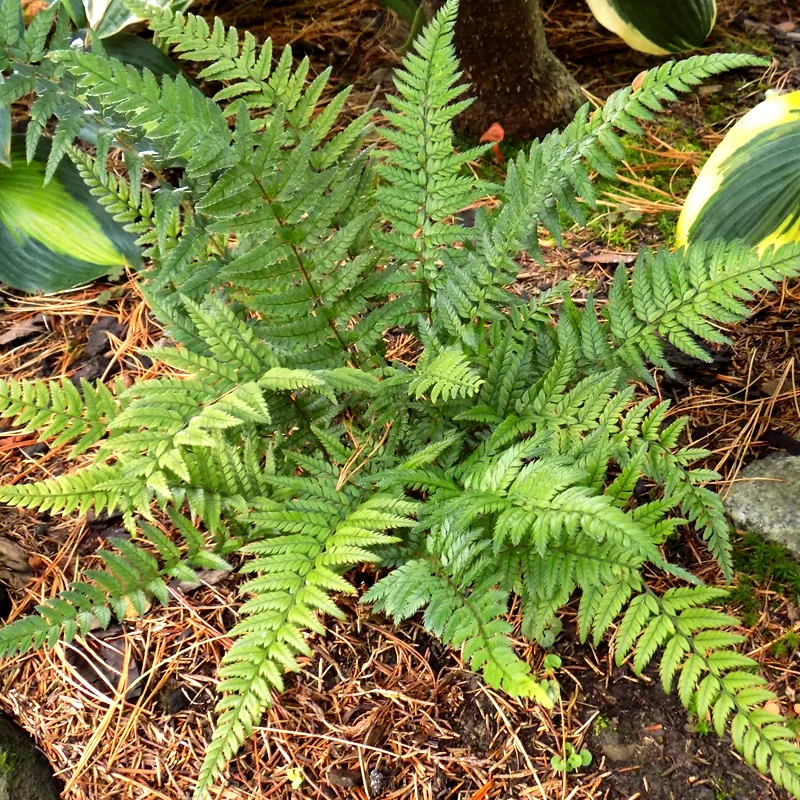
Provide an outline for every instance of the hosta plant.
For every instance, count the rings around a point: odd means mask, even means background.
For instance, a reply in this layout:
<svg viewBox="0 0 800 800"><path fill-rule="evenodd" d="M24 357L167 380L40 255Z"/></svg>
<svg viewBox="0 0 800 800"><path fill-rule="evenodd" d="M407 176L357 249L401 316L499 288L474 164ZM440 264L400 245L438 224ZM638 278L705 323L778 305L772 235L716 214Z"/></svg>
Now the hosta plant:
<svg viewBox="0 0 800 800"><path fill-rule="evenodd" d="M135 242L136 237L125 231L92 195L73 164L63 160L56 166L49 181L45 182L49 140L41 140L30 162L26 158L24 136L9 137L8 163L0 166L0 282L25 291L58 291L96 278L102 275L141 265L141 253Z"/></svg>
<svg viewBox="0 0 800 800"><path fill-rule="evenodd" d="M394 148L371 149L370 113L339 125L346 90L318 109L327 73L307 82L309 65L198 17L153 10L151 26L176 54L204 65L199 77L217 88L210 98L178 76L161 81L97 54L64 48L51 55L53 113L78 106L96 120L123 119L116 145L148 140L148 152L128 153L131 183L106 171L105 161L71 148L57 120L55 137L108 209L140 235L152 265L143 277L146 297L174 344L148 354L171 369L168 375L123 388L59 380L0 382L0 407L12 424L72 451L78 468L55 478L0 488L3 502L55 514L117 510L135 537L98 554L104 567L87 570L67 589L0 631L0 655L54 644L167 599L166 581L235 554L243 560L242 604L220 672L217 723L196 783L195 798L206 797L302 656L308 656L327 615L339 616L336 595L355 591L345 576L355 565L381 565L364 601L399 621L414 614L495 688L551 706L559 687L519 655L511 639L516 623L530 640L547 636L564 604L579 596L579 637L597 642L611 631L617 660L641 672L659 651L661 681L721 734L727 729L744 757L800 797L800 751L781 717L763 709L773 696L752 660L737 652L736 620L712 607L724 595L666 560L660 545L693 525L730 579L731 548L719 498L703 484L716 474L693 465L705 452L681 445L685 423L640 387L652 384L650 367L669 370L664 344L707 360L706 344L726 341L718 326L745 318L749 296L800 270L800 247L757 253L734 245L700 245L687 251L643 251L632 270L618 269L607 302L573 303L565 286L528 301L510 292L521 249L536 255L538 225L559 236L559 209L580 221L595 202L590 172L609 176L624 152L617 133L634 133L678 93L723 70L760 63L745 55L718 55L665 64L594 112L584 107L571 125L515 157L503 186L479 182L463 168L486 150L453 151L449 122L467 105L452 44L456 4L450 0L416 42L398 73L382 133ZM493 211L479 210L472 229L454 223L454 215L490 193L501 201ZM149 190L140 181L141 161L177 182ZM646 569L671 575L673 589L655 592L644 579ZM395 358L397 333L415 343L403 359ZM37 64L26 66L29 92L36 89ZM508 618L513 597L522 615Z"/></svg>
<svg viewBox="0 0 800 800"><path fill-rule="evenodd" d="M762 249L800 241L800 91L771 96L750 111L731 129L706 163L687 198L679 220L677 235L680 246L697 240L714 240L737 241Z"/></svg>
<svg viewBox="0 0 800 800"><path fill-rule="evenodd" d="M93 41L101 40L102 49L109 55L139 68L148 68L157 75L165 74L174 75L178 72L175 64L155 43L124 30L145 19L133 11L124 0L53 0L61 4L77 30L77 35L90 46ZM147 7L161 7L184 11L193 0L150 0Z"/></svg>
<svg viewBox="0 0 800 800"><path fill-rule="evenodd" d="M619 36L632 48L648 53L661 55L695 49L702 46L714 27L717 14L717 1L712 0L587 0L589 7L600 24Z"/></svg>
<svg viewBox="0 0 800 800"><path fill-rule="evenodd" d="M146 19L147 15L137 14L125 0L54 0L61 3L76 25L81 28L85 27L90 29L98 36L104 39L112 37L121 32L125 28L135 23ZM168 8L173 10L184 11L191 5L192 0L149 0L148 6Z"/></svg>
<svg viewBox="0 0 800 800"><path fill-rule="evenodd" d="M0 282L25 291L59 291L123 269L141 267L141 252L131 234L127 232L94 200L75 167L61 157L76 135L93 143L110 141L107 129L93 124L84 113L84 107L53 91L62 77L56 62L47 55L61 48L99 47L108 55L161 74L177 75L177 65L149 41L118 29L140 19L117 0L98 2L64 0L58 28L49 35L58 4L25 7L36 12L25 29L23 8L17 0L0 2L0 21L6 51L0 55L0 267ZM11 103L30 91L37 91L38 99L31 109L30 120L24 132L12 136ZM63 122L59 133L51 143L40 138L54 112ZM114 121L118 132L123 120Z"/></svg>

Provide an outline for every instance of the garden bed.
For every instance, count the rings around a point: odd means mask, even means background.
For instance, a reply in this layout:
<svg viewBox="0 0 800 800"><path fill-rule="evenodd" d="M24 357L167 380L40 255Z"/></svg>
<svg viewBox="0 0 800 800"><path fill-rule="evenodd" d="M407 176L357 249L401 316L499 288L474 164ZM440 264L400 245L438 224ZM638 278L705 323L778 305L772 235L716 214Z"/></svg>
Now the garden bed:
<svg viewBox="0 0 800 800"><path fill-rule="evenodd" d="M491 691L413 620L398 628L345 598L346 621L332 623L261 726L234 763L229 783L218 798L374 798L444 800L615 798L714 800L785 797L661 690L657 675L636 679L628 667L612 668L606 651L577 644L569 612L556 648L563 661L561 702L552 713ZM185 593L174 587L171 607L122 626L92 646L108 666L101 667L79 644L8 660L0 677L0 706L33 732L63 781L67 800L181 799L190 792L211 727L216 672L236 610L236 579L207 575L210 586ZM722 2L719 27L709 45L715 49L740 49L775 56L772 70L728 76L683 103L649 132L646 143L631 147L624 184L603 194L605 214L587 231L567 233L565 247L545 246L547 269L522 261L518 290L532 295L565 278L574 280L578 300L590 290L602 296L617 263L629 263L641 242L670 241L677 211L698 166L738 114L757 103L766 87L800 88L800 20L792 2ZM680 363L676 377L659 376L659 392L690 418L689 440L714 452L709 463L731 482L746 463L774 448L800 452L800 289L796 283L760 300L751 319L729 332L734 346L719 349L712 364ZM0 376L21 378L64 376L129 381L155 375L151 361L137 353L163 337L130 279L49 297L25 297L5 292L0 317ZM356 82L351 112L381 105L405 31L383 8L360 0L304 0L263 9L260 3L198 2L193 10L292 45L318 69L332 65L335 85ZM737 563L745 576L732 596L731 611L744 615L747 653L758 659L794 722L797 667L800 567L750 539L738 541ZM90 556L105 539L123 532L116 519L65 520L3 509L0 532L31 552L29 583L0 608L10 620L67 585L79 556ZM546 12L551 43L595 98L603 98L658 60L633 53L596 26L583 3L559 0ZM63 450L49 448L0 427L0 473L4 482L58 475L66 466ZM671 546L670 556L710 583L720 580L717 568L697 539L690 535ZM564 754L568 743L593 753L592 765L567 775L552 771L551 757ZM520 641L521 652L539 666L545 653ZM350 576L364 590L375 581L374 571Z"/></svg>

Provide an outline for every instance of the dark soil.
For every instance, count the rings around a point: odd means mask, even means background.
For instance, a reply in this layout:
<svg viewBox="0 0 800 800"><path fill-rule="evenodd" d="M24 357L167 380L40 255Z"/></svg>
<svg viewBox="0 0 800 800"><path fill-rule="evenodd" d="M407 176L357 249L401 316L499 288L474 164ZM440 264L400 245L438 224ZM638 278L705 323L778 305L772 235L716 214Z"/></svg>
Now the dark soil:
<svg viewBox="0 0 800 800"><path fill-rule="evenodd" d="M11 598L7 589L4 585L0 584L0 623L2 623L8 616L12 608Z"/></svg>
<svg viewBox="0 0 800 800"><path fill-rule="evenodd" d="M508 781L506 792L488 796L500 800L541 797L529 765L533 764L540 782L553 789L549 757L561 751L562 737L581 727L586 731L579 744L594 755L590 767L565 777L564 794L546 793L546 800L569 798L571 788L583 787L577 797L618 800L787 800L788 794L777 789L733 753L729 739L702 732L674 695L664 694L655 669L639 679L626 667L613 670L609 677L598 676L588 665L605 666L607 653L596 654L565 635L555 648L564 659L562 678L563 702L547 727L535 710L515 703L501 706L501 696L489 690L451 654L440 655L429 647L429 638L415 619L391 630L399 649L394 649L385 638L380 618L354 636L354 624L333 624L329 635L315 643L315 656L299 678L290 676L276 716L270 723L300 731L312 731L319 722L355 745L330 744L324 768L294 752L316 792L308 795L333 800L349 800L366 775L381 774L387 794L409 788L411 778L406 761L362 751L363 775L357 746L366 745L400 753L421 752L415 771L432 800L472 800L474 792L462 792L474 769L491 771L496 763L504 763L499 771ZM255 776L246 757L234 773L235 784L250 785ZM397 668L397 653L403 654L402 672ZM574 689L569 677L583 688Z"/></svg>
<svg viewBox="0 0 800 800"><path fill-rule="evenodd" d="M599 762L596 767L613 771L613 776L605 785L610 791L603 797L612 800L635 797L638 793L646 800L763 800L788 797L785 792L777 790L754 769L746 764L731 750L729 739L719 740L713 732L697 735L697 728L674 695L664 694L656 674L647 682L633 678L628 672L615 671L607 687L600 684L587 684L585 700L587 710L597 712L587 746Z"/></svg>

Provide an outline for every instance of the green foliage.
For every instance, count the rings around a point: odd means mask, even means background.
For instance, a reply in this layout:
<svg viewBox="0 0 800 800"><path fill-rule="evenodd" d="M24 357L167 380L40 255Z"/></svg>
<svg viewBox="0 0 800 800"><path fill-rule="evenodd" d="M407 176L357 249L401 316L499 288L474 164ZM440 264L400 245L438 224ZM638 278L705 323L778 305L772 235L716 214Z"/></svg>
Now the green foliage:
<svg viewBox="0 0 800 800"><path fill-rule="evenodd" d="M652 0L648 3L642 3L637 0L588 0L589 7L601 24L618 35L632 48L648 53L662 55L700 48L713 29L717 16L717 0Z"/></svg>
<svg viewBox="0 0 800 800"><path fill-rule="evenodd" d="M800 204L795 189L800 171L800 160L797 156L800 139L800 91L771 95L737 122L707 161L685 201L677 227L677 241L681 244L702 240L739 241L760 249L800 241Z"/></svg>
<svg viewBox="0 0 800 800"><path fill-rule="evenodd" d="M554 771L568 773L576 771L591 764L592 760L592 754L588 749L582 748L579 752L571 742L567 742L565 746L565 756L555 755L551 758L551 765Z"/></svg>
<svg viewBox="0 0 800 800"><path fill-rule="evenodd" d="M22 433L39 431L41 441L49 441L52 448L78 439L71 452L72 458L84 452L105 436L108 423L116 416L117 402L111 391L102 382L93 386L83 379L80 383L80 390L68 379L48 381L12 381L0 380L0 417L11 419L16 426L24 425Z"/></svg>
<svg viewBox="0 0 800 800"><path fill-rule="evenodd" d="M797 631L790 630L779 639L773 643L770 649L771 654L780 659L785 659L796 651L800 645L800 635Z"/></svg>
<svg viewBox="0 0 800 800"><path fill-rule="evenodd" d="M80 9L76 0L62 0L64 7L78 27L90 27L94 34L104 39L114 37L125 27L147 18L148 14L140 16L132 11L129 4L123 0L82 0L83 9ZM191 4L192 0L148 0L148 7L172 8L178 10L184 10Z"/></svg>
<svg viewBox="0 0 800 800"><path fill-rule="evenodd" d="M616 639L616 657L619 664L632 651L634 669L641 672L658 649L663 647L659 671L664 689L670 691L676 678L678 695L686 708L693 706L701 724L709 720L720 737L729 726L733 743L748 763L753 764L794 796L800 794L800 752L795 741L795 735L780 715L765 709L763 705L778 698L767 686L767 681L756 672L757 662L731 648L744 640L743 636L725 629L738 623L736 619L706 606L724 592L709 587L686 587L668 590L661 598L648 590L632 599L623 617Z"/></svg>
<svg viewBox="0 0 800 800"><path fill-rule="evenodd" d="M66 161L60 162L48 178L48 141L41 141L32 160L26 161L24 137L16 134L11 140L8 164L0 170L0 247L4 255L0 267L0 281L20 290L54 292L109 274L119 274L126 266L141 267L141 256L133 237L122 229L92 196L73 165Z"/></svg>
<svg viewBox="0 0 800 800"><path fill-rule="evenodd" d="M592 731L595 736L599 736L601 734L611 726L611 720L606 716L602 714L598 714L593 723L592 727Z"/></svg>
<svg viewBox="0 0 800 800"><path fill-rule="evenodd" d="M73 135L57 123L54 150L69 154L100 203L141 240L151 263L142 290L175 344L147 354L172 369L169 376L113 388L8 381L0 384L2 414L51 442L72 443L78 469L39 483L0 487L3 502L58 513L117 510L137 538L99 556L105 567L2 631L2 653L20 652L144 610L152 599L165 601L164 580L235 553L243 559L243 603L221 671L219 716L194 793L204 799L283 685L283 675L311 652L305 634L324 632L321 616L339 614L334 595L356 591L344 576L355 565L382 565L364 599L399 621L415 614L494 687L552 706L558 698L557 657L549 657L539 673L518 653L510 603L519 603L523 637L553 643L560 608L579 594L578 635L597 642L623 617L614 641L617 655L642 671L660 649L663 683L722 731L728 722L738 749L792 792L800 792L800 755L784 725L759 709L769 694L751 661L736 653L735 620L711 608L721 596L663 557L659 544L686 524L698 529L727 579L733 576L730 543L719 499L703 485L717 476L694 465L706 452L680 445L685 421L671 418L668 404L640 394L653 366L667 369L665 342L699 358L724 338L718 327L745 318L750 295L800 272L800 247L756 254L735 245L706 244L687 251L643 252L632 270L618 270L607 304L571 302L566 286L528 302L510 292L521 248L536 254L539 225L560 236L559 215L580 219L594 202L590 171L608 176L624 153L619 137L707 76L757 62L745 56L710 55L657 68L593 113L585 107L563 132L552 134L515 157L503 186L473 181L462 168L483 151L453 152L450 121L465 105L452 43L456 4L451 0L421 36L400 70L385 133L394 150L371 150L369 114L340 125L346 91L318 109L327 74L307 82L309 67L214 22L146 8L158 37L182 57L201 63L213 100L181 77L161 79L82 50L56 49L47 59L27 59L20 72L50 105L35 113L42 124L65 107L112 121L94 159L71 149ZM454 213L490 192L501 200L496 211L478 210L474 230L451 224ZM127 152L128 179L109 175L103 162L112 141ZM684 584L659 596L647 587L643 575L653 568ZM414 357L401 362L387 343L395 332L411 335ZM177 182L143 187L140 172L145 161ZM1 34L13 50L14 25Z"/></svg>
<svg viewBox="0 0 800 800"><path fill-rule="evenodd" d="M744 532L736 543L734 564L740 578L767 584L776 591L789 597L795 602L800 598L800 566L783 546L766 540L758 534Z"/></svg>
<svg viewBox="0 0 800 800"><path fill-rule="evenodd" d="M142 264L140 251L131 236L94 200L75 167L64 159L77 135L98 146L100 154L106 152L111 141L125 139L120 119L104 118L65 88L74 88L54 56L63 49L94 48L107 63L121 63L108 55L148 66L159 73L178 69L154 44L129 34L117 34L100 44L97 31L76 31L70 23L69 12L80 27L88 24L79 4L54 2L39 11L25 27L20 0L1 0L0 9L0 145L0 247L5 255L0 266L0 281L20 290L55 292ZM121 2L87 2L92 20L104 37L110 30L106 22L112 17L125 22L134 21ZM35 92L25 135L11 137L11 105ZM54 129L53 139L40 139L47 128Z"/></svg>
<svg viewBox="0 0 800 800"><path fill-rule="evenodd" d="M422 5L418 0L379 0L381 4L395 13L410 26L409 36L403 48L403 52L407 52L410 45L418 33L423 29L426 19L425 10Z"/></svg>
<svg viewBox="0 0 800 800"><path fill-rule="evenodd" d="M712 731L711 725L707 721L703 720L700 720L695 723L694 730L695 734L699 736L705 736L709 735Z"/></svg>
<svg viewBox="0 0 800 800"><path fill-rule="evenodd" d="M53 645L60 640L68 641L97 627L107 627L113 614L120 620L145 614L153 598L165 606L170 600L165 578L191 582L198 580L194 568L217 569L228 567L226 562L208 547L203 535L174 510L170 510L169 516L175 530L181 534L185 545L185 554L157 525L141 522L138 529L139 545L121 538L112 540L115 550L98 550L96 556L104 569L87 569L83 572L88 581L75 581L65 590L36 607L37 614L28 616L0 628L0 656ZM142 544L150 545L145 550Z"/></svg>
<svg viewBox="0 0 800 800"><path fill-rule="evenodd" d="M18 763L18 758L16 754L4 748L0 748L0 776L6 775L12 772L16 767Z"/></svg>
<svg viewBox="0 0 800 800"><path fill-rule="evenodd" d="M763 609L756 584L765 585L775 592L788 597L795 603L800 597L800 566L782 546L768 541L758 534L744 532L734 543L734 567L736 571L736 584L730 594L731 604L738 608L746 627L753 627L757 625Z"/></svg>

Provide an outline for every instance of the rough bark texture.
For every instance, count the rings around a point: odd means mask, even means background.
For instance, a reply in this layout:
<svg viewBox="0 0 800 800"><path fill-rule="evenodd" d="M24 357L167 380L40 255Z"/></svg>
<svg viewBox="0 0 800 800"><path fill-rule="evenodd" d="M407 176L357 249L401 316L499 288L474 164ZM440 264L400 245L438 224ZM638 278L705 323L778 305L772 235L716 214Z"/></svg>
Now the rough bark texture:
<svg viewBox="0 0 800 800"><path fill-rule="evenodd" d="M579 86L563 65L547 48L539 0L461 0L456 27L455 43L466 79L470 84L475 103L455 120L457 131L472 136L479 136L494 122L500 123L508 136L526 139L539 137L557 127L562 127L570 121L581 100ZM442 5L442 0L425 0L426 10L432 12Z"/></svg>

